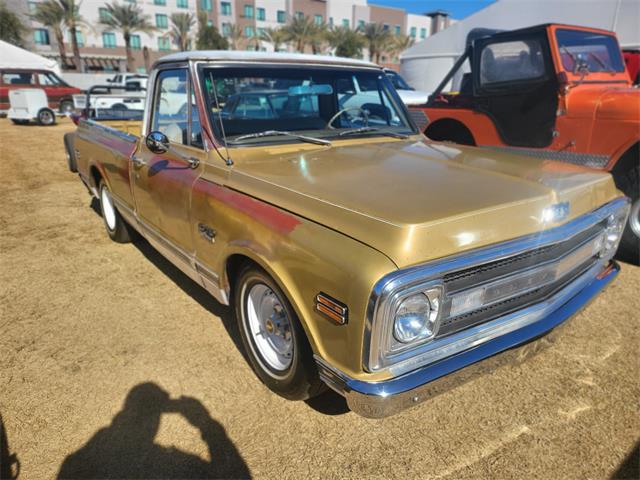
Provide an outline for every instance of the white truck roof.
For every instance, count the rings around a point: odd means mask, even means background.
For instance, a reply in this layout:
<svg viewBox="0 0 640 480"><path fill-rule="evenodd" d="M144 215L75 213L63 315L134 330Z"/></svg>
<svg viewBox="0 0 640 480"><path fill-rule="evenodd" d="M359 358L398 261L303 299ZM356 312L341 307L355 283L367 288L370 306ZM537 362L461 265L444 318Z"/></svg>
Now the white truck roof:
<svg viewBox="0 0 640 480"><path fill-rule="evenodd" d="M368 61L348 58L329 56L292 53L280 53L249 51L230 51L205 50L201 51L189 51L176 53L165 56L156 61L156 65L165 63L194 60L238 62L259 62L292 63L321 64L343 66L351 66L373 68L381 68L374 63Z"/></svg>

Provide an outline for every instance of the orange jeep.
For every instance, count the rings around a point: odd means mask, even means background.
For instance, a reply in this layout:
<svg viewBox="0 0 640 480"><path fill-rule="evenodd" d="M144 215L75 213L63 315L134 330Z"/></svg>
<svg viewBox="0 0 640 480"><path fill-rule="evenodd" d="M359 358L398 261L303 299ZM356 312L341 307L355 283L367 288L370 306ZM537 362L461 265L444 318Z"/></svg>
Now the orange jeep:
<svg viewBox="0 0 640 480"><path fill-rule="evenodd" d="M588 28L553 24L502 32L480 29L472 30L467 39L467 48L424 106L418 108L427 115L422 130L430 139L480 146L582 165L611 172L619 189L632 199L632 210L620 249L622 258L637 264L640 260L640 202L639 197L640 157L640 90L632 86L617 39L613 32ZM442 93L451 80L459 86L459 91Z"/></svg>

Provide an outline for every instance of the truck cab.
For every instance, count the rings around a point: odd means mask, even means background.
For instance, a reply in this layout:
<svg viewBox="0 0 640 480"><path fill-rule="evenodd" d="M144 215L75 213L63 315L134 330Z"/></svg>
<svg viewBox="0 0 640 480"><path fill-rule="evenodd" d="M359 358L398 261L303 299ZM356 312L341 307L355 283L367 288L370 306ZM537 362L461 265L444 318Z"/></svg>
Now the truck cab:
<svg viewBox="0 0 640 480"><path fill-rule="evenodd" d="M466 50L432 95L426 105L417 108L429 119L422 127L426 135L433 140L479 146L576 164L611 172L619 188L632 198L634 205L621 250L626 259L638 264L640 260L640 203L639 199L640 129L640 90L632 86L615 33L607 31L566 25L549 24L511 31L470 31ZM451 91L444 91L451 82L459 86Z"/></svg>

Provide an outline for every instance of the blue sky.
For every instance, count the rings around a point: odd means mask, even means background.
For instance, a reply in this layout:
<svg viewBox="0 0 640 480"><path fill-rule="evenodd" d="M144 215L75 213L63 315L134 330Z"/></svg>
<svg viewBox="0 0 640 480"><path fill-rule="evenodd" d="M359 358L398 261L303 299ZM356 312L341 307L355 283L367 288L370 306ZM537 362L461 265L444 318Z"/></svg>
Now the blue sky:
<svg viewBox="0 0 640 480"><path fill-rule="evenodd" d="M439 10L444 10L449 12L452 18L461 19L466 17L494 2L496 0L369 0L368 3L389 6L397 8L402 8L411 13L421 14L427 11Z"/></svg>

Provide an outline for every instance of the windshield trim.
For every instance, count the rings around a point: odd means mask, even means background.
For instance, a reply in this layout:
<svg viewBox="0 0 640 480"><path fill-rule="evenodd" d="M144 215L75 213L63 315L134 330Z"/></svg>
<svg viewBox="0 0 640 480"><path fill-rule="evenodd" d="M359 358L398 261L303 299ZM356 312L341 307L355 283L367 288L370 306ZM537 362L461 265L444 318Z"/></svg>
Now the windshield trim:
<svg viewBox="0 0 640 480"><path fill-rule="evenodd" d="M208 95L204 87L205 69L243 68L258 67L266 69L281 69L300 68L303 64L305 69L322 71L331 70L347 70L356 72L360 71L369 73L374 72L381 74L390 86L389 91L390 99L398 110L406 124L407 136L418 135L420 132L395 88L381 67L332 64L299 62L283 61L215 61L200 60L194 61L197 79L202 98L205 102ZM299 143L304 144L305 142L294 138L281 136L275 137L271 140L260 139L259 142L248 142L244 144L233 144L233 136L230 136L228 141L219 134L220 126L212 116L205 111L213 139L218 145L224 148L245 148L265 144L273 145ZM383 131L378 133L367 132L363 137L369 138L390 137ZM306 132L314 135L313 130L305 131L291 131L304 136ZM348 140L359 138L361 135L350 135Z"/></svg>

